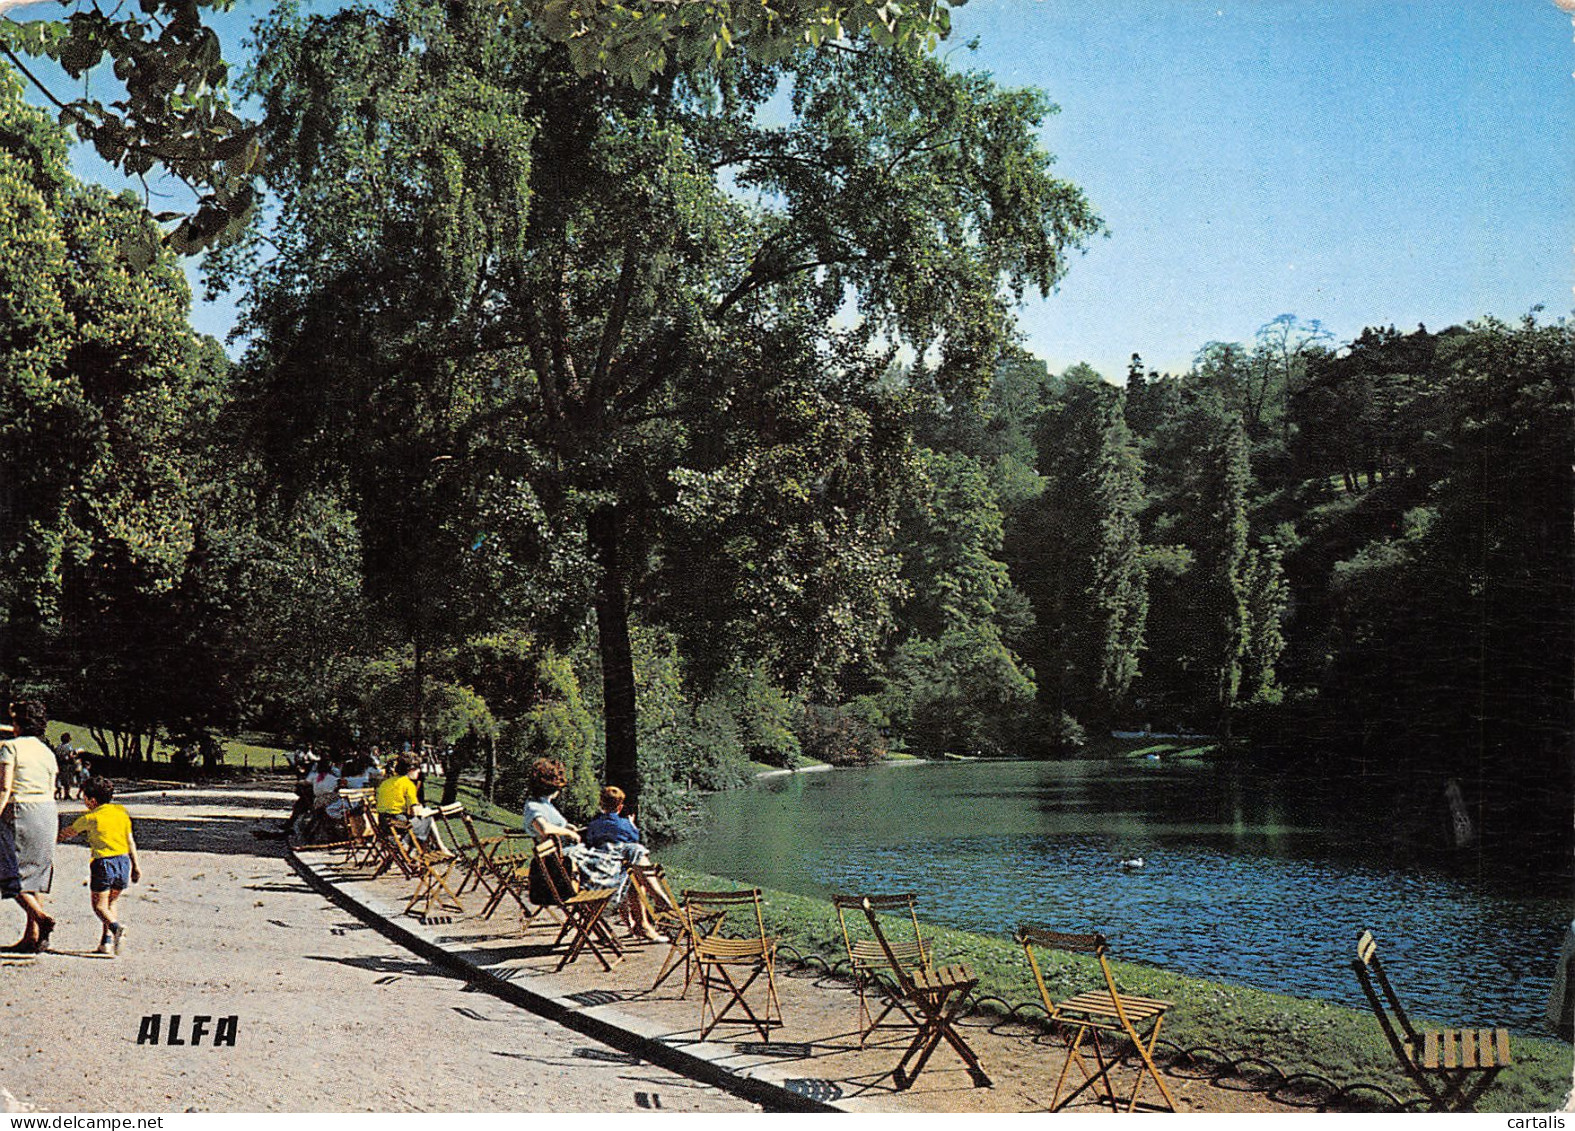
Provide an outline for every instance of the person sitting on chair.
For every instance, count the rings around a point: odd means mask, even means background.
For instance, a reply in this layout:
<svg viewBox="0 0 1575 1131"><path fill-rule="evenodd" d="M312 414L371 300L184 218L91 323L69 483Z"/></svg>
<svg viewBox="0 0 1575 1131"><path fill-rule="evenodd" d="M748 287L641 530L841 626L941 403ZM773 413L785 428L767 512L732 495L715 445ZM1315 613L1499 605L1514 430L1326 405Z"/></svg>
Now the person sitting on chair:
<svg viewBox="0 0 1575 1131"><path fill-rule="evenodd" d="M410 816L414 808L419 802L419 794L415 779L419 772L416 760L411 754L400 754L396 761L395 773L382 781L376 789L376 805L379 816L383 818L395 816Z"/></svg>
<svg viewBox="0 0 1575 1131"><path fill-rule="evenodd" d="M642 937L651 941L667 941L649 921L644 903L631 886L638 881L628 870L628 864L644 864L649 862L649 852L640 842L640 832L632 819L622 813L627 794L619 787L609 785L602 789L599 801L600 812L587 823L582 834L584 846L594 851L616 856L625 889L620 906L620 914L632 937Z"/></svg>
<svg viewBox="0 0 1575 1131"><path fill-rule="evenodd" d="M646 918L637 894L629 888L628 864L648 862L648 851L638 841L638 830L617 812L621 808L623 797L620 789L610 815L606 810L607 793L603 792L604 810L600 818L604 832L617 829L623 836L621 825L633 832L635 840L606 840L598 848L585 844L581 832L567 821L553 802L567 781L566 770L560 761L540 757L531 765L528 786L529 801L524 806L525 827L537 837L556 836L562 839L564 855L573 864L583 883L596 888L611 888L617 891L617 901L631 934L657 941L665 941ZM610 816L616 820L601 820Z"/></svg>

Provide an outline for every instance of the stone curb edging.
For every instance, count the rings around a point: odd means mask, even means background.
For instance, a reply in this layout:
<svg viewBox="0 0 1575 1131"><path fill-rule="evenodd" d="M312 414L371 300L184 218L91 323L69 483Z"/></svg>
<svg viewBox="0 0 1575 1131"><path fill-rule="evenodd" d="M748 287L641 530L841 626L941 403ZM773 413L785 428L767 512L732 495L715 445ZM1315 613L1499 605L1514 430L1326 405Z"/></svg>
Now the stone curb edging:
<svg viewBox="0 0 1575 1131"><path fill-rule="evenodd" d="M297 874L333 903L392 940L494 996L586 1036L701 1083L708 1084L773 1111L803 1113L841 1113L840 1107L804 1096L767 1080L737 1072L707 1057L636 1032L508 980L471 963L356 900L302 859L292 845L286 854Z"/></svg>

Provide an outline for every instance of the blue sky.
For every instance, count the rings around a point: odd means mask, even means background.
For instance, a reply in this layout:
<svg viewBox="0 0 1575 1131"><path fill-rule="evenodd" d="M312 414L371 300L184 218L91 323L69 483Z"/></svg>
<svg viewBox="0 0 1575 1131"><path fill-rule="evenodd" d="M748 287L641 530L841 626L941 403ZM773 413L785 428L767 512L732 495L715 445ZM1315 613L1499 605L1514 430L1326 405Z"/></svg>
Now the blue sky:
<svg viewBox="0 0 1575 1131"><path fill-rule="evenodd" d="M1020 317L1030 347L1057 370L1082 359L1115 378L1135 350L1154 368L1182 369L1206 340L1249 340L1257 327L1282 312L1322 320L1342 343L1370 324L1441 327L1488 313L1514 318L1541 302L1552 316L1570 311L1575 221L1575 54L1570 17L1547 0L1320 0L1197 3L1192 0L972 0L954 18L955 39L979 38L976 62L1004 84L1038 86L1062 107L1044 132L1062 175L1081 185L1111 230L1077 261L1056 296L1029 304Z"/></svg>
<svg viewBox="0 0 1575 1131"><path fill-rule="evenodd" d="M1117 379L1134 351L1155 369L1182 370L1203 342L1250 340L1257 327L1284 312L1322 321L1342 343L1370 324L1441 327L1488 313L1513 318L1542 303L1552 316L1569 312L1575 263L1575 48L1570 17L1548 0L1257 0L1248 4L1186 0L973 0L955 13L953 41L944 48L957 64L988 70L1004 85L1037 85L1062 108L1043 131L1061 174L1082 187L1111 230L1076 260L1056 295L1030 301L1020 315L1028 346L1058 371L1080 360ZM245 0L218 24L230 51L267 2ZM233 303L221 300L193 311L198 329L223 337L233 322ZM102 176L90 154L80 165L82 176Z"/></svg>

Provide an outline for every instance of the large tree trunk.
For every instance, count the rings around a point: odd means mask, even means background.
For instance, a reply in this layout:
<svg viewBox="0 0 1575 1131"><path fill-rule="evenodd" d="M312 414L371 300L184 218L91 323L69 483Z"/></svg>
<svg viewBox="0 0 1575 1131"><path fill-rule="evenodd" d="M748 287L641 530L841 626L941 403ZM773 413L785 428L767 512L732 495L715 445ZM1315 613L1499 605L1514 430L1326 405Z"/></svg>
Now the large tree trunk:
<svg viewBox="0 0 1575 1131"><path fill-rule="evenodd" d="M489 737L485 740L486 756L483 795L488 802L495 801L495 785L497 773L497 744L494 738Z"/></svg>
<svg viewBox="0 0 1575 1131"><path fill-rule="evenodd" d="M423 736L424 670L424 652L419 631L414 638L413 682L414 686L412 752L419 765L423 761ZM417 778L417 796L420 803L425 805L425 773Z"/></svg>
<svg viewBox="0 0 1575 1131"><path fill-rule="evenodd" d="M636 733L636 692L629 632L627 580L621 555L619 520L615 508L603 506L591 515L587 531L601 571L596 597L600 663L602 670L606 753L605 782L620 786L628 795L628 808L634 810L641 790Z"/></svg>

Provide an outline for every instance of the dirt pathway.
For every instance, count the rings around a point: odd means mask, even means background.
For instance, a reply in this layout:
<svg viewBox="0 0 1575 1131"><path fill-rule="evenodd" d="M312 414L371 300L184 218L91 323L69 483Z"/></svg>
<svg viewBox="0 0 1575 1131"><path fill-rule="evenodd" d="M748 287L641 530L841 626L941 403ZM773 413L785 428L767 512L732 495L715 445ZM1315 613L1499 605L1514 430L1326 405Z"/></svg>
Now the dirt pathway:
<svg viewBox="0 0 1575 1131"><path fill-rule="evenodd" d="M97 927L87 904L87 850L77 842L59 847L51 911L59 921L52 952L35 958L0 957L0 1085L24 1105L43 1111L746 1111L747 1103L628 1056L489 996L471 991L327 902L300 880L283 856L281 842L255 835L276 828L290 801L281 792L235 790L127 795L147 875L122 902L127 944L120 959L96 957ZM191 1042L194 1015L215 1018L201 1044L168 1045L171 1014L181 1016L181 1038ZM18 938L23 918L14 902L0 904L0 938ZM211 1028L230 1015L237 1019L234 1047L214 1046ZM160 1015L161 1044L137 1044L146 1017Z"/></svg>

